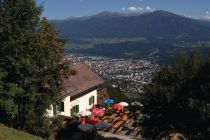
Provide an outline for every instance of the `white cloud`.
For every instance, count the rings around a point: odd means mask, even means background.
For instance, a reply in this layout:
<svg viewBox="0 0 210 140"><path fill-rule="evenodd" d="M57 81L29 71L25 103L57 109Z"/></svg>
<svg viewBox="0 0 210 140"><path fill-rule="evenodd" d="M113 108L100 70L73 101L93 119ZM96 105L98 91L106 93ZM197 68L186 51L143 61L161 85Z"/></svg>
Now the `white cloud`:
<svg viewBox="0 0 210 140"><path fill-rule="evenodd" d="M206 14L208 15L205 15L201 18L205 20L210 20L210 15Z"/></svg>
<svg viewBox="0 0 210 140"><path fill-rule="evenodd" d="M155 11L155 8L151 8L150 6L146 6L145 8L140 7L130 6L131 7L123 8L125 7L121 8L122 11L127 12L133 13L142 12L150 12Z"/></svg>
<svg viewBox="0 0 210 140"><path fill-rule="evenodd" d="M146 6L145 9L149 11L150 10L152 9L148 6Z"/></svg>
<svg viewBox="0 0 210 140"><path fill-rule="evenodd" d="M194 18L192 16L184 14L184 17L190 18Z"/></svg>
<svg viewBox="0 0 210 140"><path fill-rule="evenodd" d="M138 8L137 8L133 6L129 7L126 9L130 12L138 12Z"/></svg>
<svg viewBox="0 0 210 140"><path fill-rule="evenodd" d="M145 11L147 11L151 12L155 10L155 8L151 8L150 6L146 6L145 9Z"/></svg>
<svg viewBox="0 0 210 140"><path fill-rule="evenodd" d="M210 13L207 11L206 11L204 16L202 16L202 19L206 20L210 20Z"/></svg>
<svg viewBox="0 0 210 140"><path fill-rule="evenodd" d="M143 11L143 8L141 7L139 7L138 10Z"/></svg>
<svg viewBox="0 0 210 140"><path fill-rule="evenodd" d="M202 18L206 20L210 20L210 15L206 15L202 17Z"/></svg>
<svg viewBox="0 0 210 140"><path fill-rule="evenodd" d="M127 9L123 7L123 8L120 9L123 11L125 11Z"/></svg>

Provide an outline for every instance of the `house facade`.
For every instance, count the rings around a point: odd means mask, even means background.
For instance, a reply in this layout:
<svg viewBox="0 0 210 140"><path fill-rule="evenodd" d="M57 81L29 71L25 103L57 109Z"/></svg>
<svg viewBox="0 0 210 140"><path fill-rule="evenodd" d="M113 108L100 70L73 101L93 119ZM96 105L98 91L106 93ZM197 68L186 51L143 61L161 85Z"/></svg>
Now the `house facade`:
<svg viewBox="0 0 210 140"><path fill-rule="evenodd" d="M97 104L98 97L101 92L102 91L106 91L106 88L104 82L99 75L98 75L87 66L88 65L82 64L76 64L70 67L76 71L76 75L70 76L66 79L63 81L63 85L64 89L61 94L63 98L63 100L62 101L51 106L49 110L47 110L49 118L50 117L52 117L56 115L61 115L65 116L70 117L77 114L78 112L83 111L90 109L93 105L93 104Z"/></svg>

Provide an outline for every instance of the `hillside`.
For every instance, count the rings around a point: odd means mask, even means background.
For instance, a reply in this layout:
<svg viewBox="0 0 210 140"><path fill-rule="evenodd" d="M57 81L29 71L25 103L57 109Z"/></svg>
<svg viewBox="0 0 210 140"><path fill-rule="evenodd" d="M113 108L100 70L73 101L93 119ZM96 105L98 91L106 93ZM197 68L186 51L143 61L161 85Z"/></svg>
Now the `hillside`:
<svg viewBox="0 0 210 140"><path fill-rule="evenodd" d="M170 63L174 61L179 53L187 53L197 48L199 48L205 57L210 49L210 22L202 20L192 19L169 12L160 10L154 12L139 14L141 13L135 13L131 14L112 12L103 12L92 16L80 17L79 18L73 17L63 20L55 20L51 21L58 29L63 37L70 40L66 45L66 52L79 53L102 56L126 58L132 58L136 59L148 57L159 62Z"/></svg>
<svg viewBox="0 0 210 140"><path fill-rule="evenodd" d="M43 140L42 138L34 136L30 134L23 132L10 128L7 127L0 124L0 140Z"/></svg>
<svg viewBox="0 0 210 140"><path fill-rule="evenodd" d="M139 37L143 37L149 39L155 38L168 39L183 40L188 41L188 40L192 41L199 40L210 40L210 25L204 21L193 19L188 18L165 11L160 10L155 12L140 14L127 14L123 13L103 12L92 16L76 18L70 18L63 20L55 20L51 21L59 30L61 35L66 38L76 39L81 38L124 38Z"/></svg>

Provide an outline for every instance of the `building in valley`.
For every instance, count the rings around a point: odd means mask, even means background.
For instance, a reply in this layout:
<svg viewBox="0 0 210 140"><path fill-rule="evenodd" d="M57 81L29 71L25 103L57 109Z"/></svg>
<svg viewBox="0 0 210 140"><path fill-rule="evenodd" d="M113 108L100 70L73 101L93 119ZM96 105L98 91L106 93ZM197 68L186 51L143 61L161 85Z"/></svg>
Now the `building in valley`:
<svg viewBox="0 0 210 140"><path fill-rule="evenodd" d="M70 117L76 114L81 111L84 111L89 109L94 105L92 104L97 104L98 100L99 100L100 96L106 94L106 88L105 83L101 78L100 76L90 69L87 65L83 64L76 64L70 67L75 70L76 70L76 75L70 76L66 79L63 82L64 89L61 94L63 98L63 100L59 103L52 105L50 110L48 110L48 114L50 118L51 117L57 115L61 115Z"/></svg>

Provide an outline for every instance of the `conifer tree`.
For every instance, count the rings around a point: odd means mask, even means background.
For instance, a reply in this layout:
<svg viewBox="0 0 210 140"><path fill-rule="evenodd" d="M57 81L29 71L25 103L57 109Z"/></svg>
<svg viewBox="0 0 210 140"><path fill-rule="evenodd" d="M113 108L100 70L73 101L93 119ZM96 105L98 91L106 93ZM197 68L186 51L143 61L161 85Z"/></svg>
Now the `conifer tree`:
<svg viewBox="0 0 210 140"><path fill-rule="evenodd" d="M69 65L63 58L64 54L63 49L65 43L58 35L56 29L48 23L47 19L44 19L39 23L41 7L37 7L34 0L1 0L0 3L0 114L0 122L8 125L17 128L36 134L43 136L47 136L46 131L48 124L48 119L46 115L46 111L52 103L59 100L59 95L62 89L62 79L66 77L69 73Z"/></svg>
<svg viewBox="0 0 210 140"><path fill-rule="evenodd" d="M33 67L33 61L31 55L33 54L34 42L36 28L41 10L41 8L37 7L33 0L1 0L0 19L0 45L0 66L1 70L5 75L2 80L4 84L4 88L3 95L1 99L5 101L5 105L1 107L2 112L4 112L5 116L0 115L2 119L13 126L24 129L25 121L27 112L32 106L28 104L32 102L34 95L34 88L32 84ZM14 104L13 108L9 106ZM31 96L33 98L27 98Z"/></svg>
<svg viewBox="0 0 210 140"><path fill-rule="evenodd" d="M156 72L152 78L152 82L145 86L145 95L143 103L144 105L143 109L143 113L147 114L150 117L143 119L143 132L144 136L150 139L160 139L169 135L175 132L183 133L188 139L199 139L204 140L208 138L210 134L209 124L210 122L210 84L210 62L209 56L203 63L201 60L201 54L197 51L195 51L187 57L180 55L176 65L170 66L163 66Z"/></svg>

